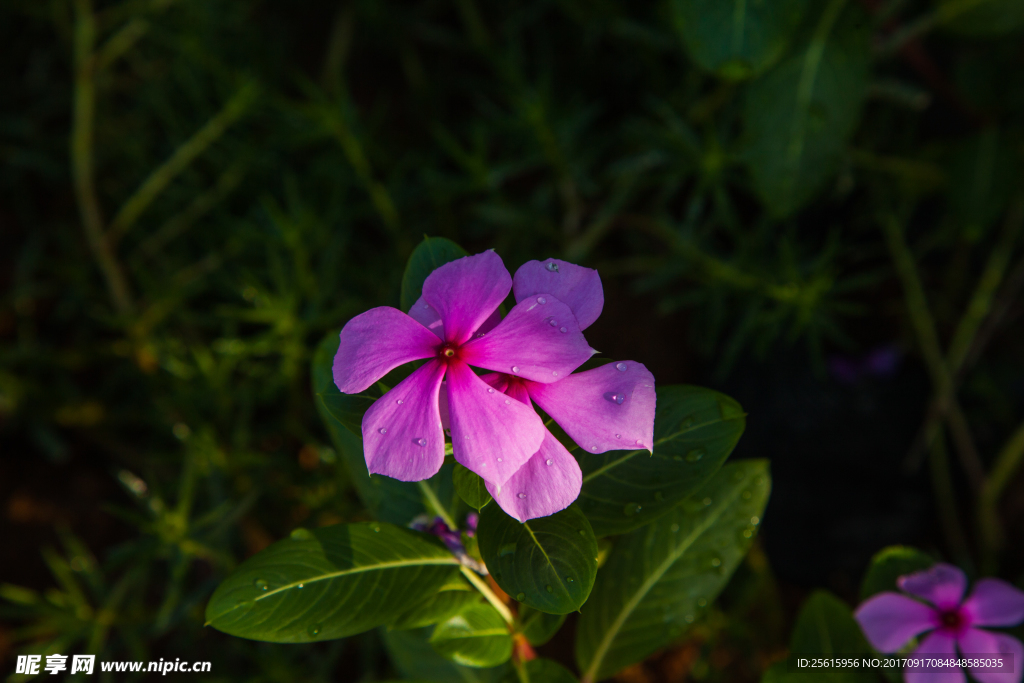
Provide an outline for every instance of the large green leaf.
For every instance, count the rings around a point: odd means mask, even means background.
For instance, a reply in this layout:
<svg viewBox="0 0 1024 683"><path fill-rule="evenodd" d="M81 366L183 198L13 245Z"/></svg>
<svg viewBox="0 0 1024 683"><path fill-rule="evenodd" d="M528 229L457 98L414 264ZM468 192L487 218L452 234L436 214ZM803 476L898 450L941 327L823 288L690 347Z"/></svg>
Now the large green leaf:
<svg viewBox="0 0 1024 683"><path fill-rule="evenodd" d="M518 631L524 635L529 643L534 646L539 646L544 644L552 638L564 622L566 614L551 614L534 609L524 604L518 609Z"/></svg>
<svg viewBox="0 0 1024 683"><path fill-rule="evenodd" d="M317 397L317 408L332 440L343 461L351 482L355 487L360 499L373 516L382 521L402 525L406 524L415 516L424 512L421 490L416 483L403 482L378 475L368 475L363 453L361 431L362 416L376 398L369 391L359 395L342 395L333 382L332 366L340 341L337 333L329 333L320 343L314 356L312 366L313 389Z"/></svg>
<svg viewBox="0 0 1024 683"><path fill-rule="evenodd" d="M429 643L429 638L434 628L380 632L392 664L402 676L407 679L431 681L433 683L496 683L513 670L510 664L489 668L468 667L462 666L438 654Z"/></svg>
<svg viewBox="0 0 1024 683"><path fill-rule="evenodd" d="M500 683L577 683L574 675L560 664L550 659L537 658L523 663L521 671L512 671Z"/></svg>
<svg viewBox="0 0 1024 683"><path fill-rule="evenodd" d="M512 638L507 626L499 613L488 604L482 602L468 608L457 615L437 625L430 639L430 644L438 653L460 665L474 667L493 667L508 661L512 653Z"/></svg>
<svg viewBox="0 0 1024 683"><path fill-rule="evenodd" d="M575 505L553 515L521 523L504 513L498 505L489 505L481 513L477 534L481 555L494 579L503 590L518 601L543 612L562 614L578 610L590 593L597 571L597 542L588 520Z"/></svg>
<svg viewBox="0 0 1024 683"><path fill-rule="evenodd" d="M937 15L938 20L951 32L974 36L993 36L1006 34L1024 27L1024 0L940 0Z"/></svg>
<svg viewBox="0 0 1024 683"><path fill-rule="evenodd" d="M598 455L577 452L583 474L583 486L577 504L590 521L597 536L624 533L644 525L671 511L676 504L702 486L722 465L737 443L745 427L745 415L738 403L724 394L695 386L682 385L658 388L654 455L645 450L633 451L613 451Z"/></svg>
<svg viewBox="0 0 1024 683"><path fill-rule="evenodd" d="M724 466L701 490L657 521L617 541L600 572L590 599L583 607L577 627L576 658L585 682L599 681L642 659L678 638L706 604L715 599L748 550L768 498L770 487L767 462L750 460Z"/></svg>
<svg viewBox="0 0 1024 683"><path fill-rule="evenodd" d="M673 0L676 23L690 56L701 66L731 80L747 78L762 72L780 57L797 28L808 4L807 0Z"/></svg>
<svg viewBox="0 0 1024 683"><path fill-rule="evenodd" d="M457 244L445 238L433 237L426 237L413 251L407 262L401 285L400 304L401 310L408 312L412 306L421 295L423 283L430 273L440 266L468 255L466 251Z"/></svg>
<svg viewBox="0 0 1024 683"><path fill-rule="evenodd" d="M414 603L448 583L459 570L458 562L440 542L430 536L382 522L331 525L311 531L301 529L242 563L215 591L206 608L206 621L219 630L239 637L272 642L308 642L344 637L390 623Z"/></svg>
<svg viewBox="0 0 1024 683"><path fill-rule="evenodd" d="M896 581L899 576L930 568L935 564L934 558L914 548L901 546L890 546L880 551L873 557L861 586L860 597L864 600L880 592L898 590Z"/></svg>
<svg viewBox="0 0 1024 683"><path fill-rule="evenodd" d="M764 76L749 84L744 106L746 141L744 153L756 190L771 213L780 216L788 215L809 201L834 175L841 161L847 140L857 125L869 80L870 46L861 11L855 6L846 7L846 0L829 0L808 44Z"/></svg>
<svg viewBox="0 0 1024 683"><path fill-rule="evenodd" d="M492 499L483 479L477 474L460 464L456 463L452 475L452 479L456 490L463 501L472 508L479 510L489 503Z"/></svg>
<svg viewBox="0 0 1024 683"><path fill-rule="evenodd" d="M424 599L390 623L388 628L397 629L415 629L445 621L468 608L473 604L481 600L480 593L473 588L460 576L455 576L445 585L439 588L436 593L426 595Z"/></svg>

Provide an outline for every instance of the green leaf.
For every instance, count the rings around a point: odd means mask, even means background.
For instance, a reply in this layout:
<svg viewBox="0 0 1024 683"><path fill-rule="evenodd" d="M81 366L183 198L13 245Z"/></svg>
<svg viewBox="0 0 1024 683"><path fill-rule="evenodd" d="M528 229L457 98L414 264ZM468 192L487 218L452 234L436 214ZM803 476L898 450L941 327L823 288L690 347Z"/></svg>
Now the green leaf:
<svg viewBox="0 0 1024 683"><path fill-rule="evenodd" d="M317 408L334 445L343 461L350 480L360 499L373 516L382 521L405 526L412 518L425 512L421 491L416 483L399 481L378 475L368 475L363 453L361 431L362 416L375 399L367 393L356 395L341 394L333 382L332 363L340 342L338 333L329 333L320 343L314 355L312 366L313 389L317 396Z"/></svg>
<svg viewBox="0 0 1024 683"><path fill-rule="evenodd" d="M964 141L956 146L949 168L949 203L968 241L977 241L1002 214L1004 209L1017 185L1015 153L1005 134L1001 136L997 129L990 128Z"/></svg>
<svg viewBox="0 0 1024 683"><path fill-rule="evenodd" d="M502 617L494 608L485 603L479 603L444 622L438 624L430 638L430 645L441 655L463 666L476 667L493 667L508 661L512 653L512 638Z"/></svg>
<svg viewBox="0 0 1024 683"><path fill-rule="evenodd" d="M423 595L432 593L452 580L459 571L458 562L442 544L432 537L388 524L374 522L328 526L311 531L301 529L242 563L215 591L206 608L206 622L225 633L254 640L297 643L341 638L390 623Z"/></svg>
<svg viewBox="0 0 1024 683"><path fill-rule="evenodd" d="M482 511L477 532L481 555L494 579L503 590L519 602L544 612L562 614L578 610L589 596L597 571L597 543L589 522L575 504L553 515L521 523L509 516L496 505L489 505Z"/></svg>
<svg viewBox="0 0 1024 683"><path fill-rule="evenodd" d="M861 586L860 595L862 601L880 592L898 590L896 581L899 576L930 568L935 564L934 558L914 548L902 546L891 546L882 550L873 557Z"/></svg>
<svg viewBox="0 0 1024 683"><path fill-rule="evenodd" d="M818 589L807 599L800 612L791 639L789 669L782 671L786 663L781 663L771 677L765 676L764 681L774 680L780 683L800 683L813 680L826 680L819 677L807 678L807 672L793 671L792 663L797 657L822 656L863 655L871 650L848 606L829 592ZM877 672L869 669L847 669L833 672L827 680L836 683L873 683L877 681Z"/></svg>
<svg viewBox="0 0 1024 683"><path fill-rule="evenodd" d="M402 311L408 312L421 294L424 281L434 270L440 266L468 255L462 247L448 239L435 237L426 237L413 251L408 260L401 284L400 305Z"/></svg>
<svg viewBox="0 0 1024 683"><path fill-rule="evenodd" d="M749 460L726 465L701 490L655 522L617 541L599 575L590 599L583 608L577 625L576 658L584 680L591 683L605 678L677 639L695 619L701 609L716 598L746 553L768 499L770 484L767 461Z"/></svg>
<svg viewBox="0 0 1024 683"><path fill-rule="evenodd" d="M472 508L480 510L491 501L491 497L482 478L461 464L456 463L452 475L453 482L456 490L463 501Z"/></svg>
<svg viewBox="0 0 1024 683"><path fill-rule="evenodd" d="M539 646L544 644L552 638L564 622L566 614L550 614L531 608L527 605L521 605L518 611L518 631L524 635L529 643L534 646Z"/></svg>
<svg viewBox="0 0 1024 683"><path fill-rule="evenodd" d="M861 11L854 6L844 11L846 0L830 0L808 44L795 55L749 85L744 102L744 119L746 138L744 153L757 192L770 212L778 216L787 216L805 204L832 179L842 159L847 141L858 123L869 80L870 46Z"/></svg>
<svg viewBox="0 0 1024 683"><path fill-rule="evenodd" d="M654 456L645 451L613 451L598 455L580 453L578 457L583 474L582 490L577 504L590 521L597 536L625 533L646 524L671 511L675 505L701 487L722 465L737 443L745 427L745 416L739 404L728 396L708 389L685 385L659 387L657 397Z"/></svg>
<svg viewBox="0 0 1024 683"><path fill-rule="evenodd" d="M481 595L459 576L453 578L450 583L442 587L434 594L430 594L425 599L408 611L404 613L389 624L389 628L396 629L415 629L439 623L448 619L462 612L481 599Z"/></svg>
<svg viewBox="0 0 1024 683"><path fill-rule="evenodd" d="M806 11L807 0L763 0L756 2L749 0L674 0L673 5L677 27L691 58L704 68L730 80L744 79L761 73L782 55Z"/></svg>
<svg viewBox="0 0 1024 683"><path fill-rule="evenodd" d="M510 663L491 668L478 668L461 666L441 656L430 646L429 638L433 628L425 628L416 630L390 631L380 631L381 636L388 651L390 661L401 675L407 679L415 679L428 680L434 683L495 683L513 670Z"/></svg>
<svg viewBox="0 0 1024 683"><path fill-rule="evenodd" d="M956 33L973 36L991 36L1004 35L1020 29L1024 24L1024 0L940 0L937 15L939 20L947 30Z"/></svg>
<svg viewBox="0 0 1024 683"><path fill-rule="evenodd" d="M549 659L538 658L523 663L524 670L520 673L513 671L503 679L501 683L576 683L577 679L571 672L557 662Z"/></svg>

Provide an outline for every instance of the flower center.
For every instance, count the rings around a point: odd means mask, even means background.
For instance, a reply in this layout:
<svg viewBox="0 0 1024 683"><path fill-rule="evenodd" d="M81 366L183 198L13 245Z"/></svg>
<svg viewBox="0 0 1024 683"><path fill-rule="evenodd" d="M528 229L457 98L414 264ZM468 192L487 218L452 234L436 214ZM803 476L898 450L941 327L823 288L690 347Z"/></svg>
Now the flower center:
<svg viewBox="0 0 1024 683"><path fill-rule="evenodd" d="M942 626L949 629L958 629L962 623L962 618L958 611L954 610L941 612L940 618Z"/></svg>
<svg viewBox="0 0 1024 683"><path fill-rule="evenodd" d="M457 357L457 346L447 343L440 347L438 354L441 360L448 360Z"/></svg>

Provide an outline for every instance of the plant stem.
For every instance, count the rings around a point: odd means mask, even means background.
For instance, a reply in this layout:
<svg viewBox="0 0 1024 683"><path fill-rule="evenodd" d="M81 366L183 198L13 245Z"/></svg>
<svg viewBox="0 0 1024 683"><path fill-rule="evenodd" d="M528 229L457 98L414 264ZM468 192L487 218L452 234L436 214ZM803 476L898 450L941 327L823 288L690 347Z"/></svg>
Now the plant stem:
<svg viewBox="0 0 1024 683"><path fill-rule="evenodd" d="M948 456L944 438L941 431L931 443L929 462L933 492L935 496L941 522L950 551L960 564L970 563L970 555L964 532L960 524L957 512L954 487L949 472Z"/></svg>
<svg viewBox="0 0 1024 683"><path fill-rule="evenodd" d="M457 530L457 526L437 497L435 493L425 481L416 482L427 501L429 507L433 508L435 514L440 517L450 530Z"/></svg>
<svg viewBox="0 0 1024 683"><path fill-rule="evenodd" d="M75 15L74 48L74 66L75 76L72 131L70 142L71 171L83 226L89 246L106 282L112 302L117 312L122 315L130 314L133 306L126 278L109 241L106 236L93 176L93 155L95 102L94 53L96 26L91 0L74 0Z"/></svg>
<svg viewBox="0 0 1024 683"><path fill-rule="evenodd" d="M993 570L997 555L1005 540L997 509L1001 495L1014 476L1024 460L1024 421L1005 444L995 460L991 473L981 491L978 502L977 521L983 549L982 557L984 569Z"/></svg>
<svg viewBox="0 0 1024 683"><path fill-rule="evenodd" d="M478 576L473 570L463 565L459 569L465 577L485 598L498 612L510 627L514 622L514 617L509 609L487 585L485 581Z"/></svg>

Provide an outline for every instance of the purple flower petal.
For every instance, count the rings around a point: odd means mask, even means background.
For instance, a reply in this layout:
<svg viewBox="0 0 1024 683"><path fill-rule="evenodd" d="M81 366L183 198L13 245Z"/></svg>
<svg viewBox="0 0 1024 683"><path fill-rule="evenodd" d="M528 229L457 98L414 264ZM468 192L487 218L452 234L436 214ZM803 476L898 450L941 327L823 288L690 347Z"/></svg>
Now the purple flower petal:
<svg viewBox="0 0 1024 683"><path fill-rule="evenodd" d="M929 569L902 576L897 580L897 584L900 589L929 601L941 610L948 610L955 609L959 606L967 583L965 574L958 568L946 563L938 563Z"/></svg>
<svg viewBox="0 0 1024 683"><path fill-rule="evenodd" d="M422 295L413 305L408 312L409 316L426 327L440 339L444 339L444 328L440 316L434 308L424 301Z"/></svg>
<svg viewBox="0 0 1024 683"><path fill-rule="evenodd" d="M556 438L545 430L545 436L540 448L527 462L500 487L487 482L487 489L500 507L509 515L521 522L553 514L566 508L577 499L582 486L582 473L576 460Z"/></svg>
<svg viewBox="0 0 1024 683"><path fill-rule="evenodd" d="M935 631L926 637L914 651L912 657L935 658L956 658L956 643L953 637L940 631ZM904 674L905 683L966 683L966 677L960 668L949 668L940 671L934 669L923 671L906 670Z"/></svg>
<svg viewBox="0 0 1024 683"><path fill-rule="evenodd" d="M445 370L444 363L434 360L419 368L374 403L363 416L362 427L364 454L369 472L383 475L404 481L417 481L429 478L437 473L443 463L445 446L440 418L438 393Z"/></svg>
<svg viewBox="0 0 1024 683"><path fill-rule="evenodd" d="M641 364L634 361L620 361L570 376L555 384L528 383L527 389L532 399L559 424L572 439L586 452L598 453L610 450L635 449L646 449L653 452L653 434L656 398L653 375Z"/></svg>
<svg viewBox="0 0 1024 683"><path fill-rule="evenodd" d="M1020 683L1024 674L1024 644L1019 640L1006 634L991 632L979 629L969 629L958 641L959 648L962 656L971 658L988 655L992 657L1001 657L1012 660L1012 671L1001 672L980 670L971 666L971 673L974 678L981 683Z"/></svg>
<svg viewBox="0 0 1024 683"><path fill-rule="evenodd" d="M422 298L438 313L443 324L445 341L462 345L486 321L504 300L511 288L511 278L498 255L491 250L479 254L465 257L445 264L433 271L425 280L422 291Z"/></svg>
<svg viewBox="0 0 1024 683"><path fill-rule="evenodd" d="M895 652L913 637L938 626L936 613L932 608L908 597L894 592L883 592L870 598L860 605L853 615L868 640L875 649L887 653Z"/></svg>
<svg viewBox="0 0 1024 683"><path fill-rule="evenodd" d="M994 578L985 578L976 582L970 594L961 607L973 625L984 626L1014 626L1024 621L1024 592L1012 585L1002 580Z"/></svg>
<svg viewBox="0 0 1024 683"><path fill-rule="evenodd" d="M463 362L455 361L448 364L447 386L454 458L489 482L502 486L539 449L546 431L540 418L532 408L490 387Z"/></svg>
<svg viewBox="0 0 1024 683"><path fill-rule="evenodd" d="M555 382L567 376L594 353L585 340L571 312L565 304L550 295L531 298L516 305L498 326L484 336L475 338L463 345L459 352L460 359L472 365L544 383Z"/></svg>
<svg viewBox="0 0 1024 683"><path fill-rule="evenodd" d="M378 307L365 312L351 319L341 331L339 348L333 362L333 378L340 391L349 394L357 393L364 390L393 369L408 362L433 356L438 345L438 339L415 320L398 310L390 307Z"/></svg>
<svg viewBox="0 0 1024 683"><path fill-rule="evenodd" d="M603 308L604 300L602 286L598 271L555 259L548 259L544 261L531 261L524 264L517 270L513 279L513 288L517 303L535 295L548 293L568 305L574 315L581 330L586 329L598 318Z"/></svg>

